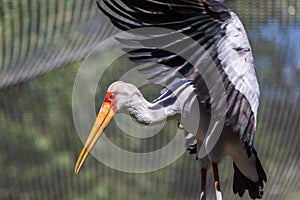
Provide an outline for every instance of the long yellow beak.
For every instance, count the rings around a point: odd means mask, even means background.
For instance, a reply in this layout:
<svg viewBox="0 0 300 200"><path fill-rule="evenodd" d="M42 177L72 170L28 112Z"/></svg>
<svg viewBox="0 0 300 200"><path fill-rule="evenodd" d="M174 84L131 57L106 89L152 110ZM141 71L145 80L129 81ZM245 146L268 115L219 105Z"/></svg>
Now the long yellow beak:
<svg viewBox="0 0 300 200"><path fill-rule="evenodd" d="M102 105L90 134L78 158L74 169L74 174L78 174L85 161L91 150L97 141L100 137L107 126L115 114L116 111L112 108L111 104L105 101Z"/></svg>

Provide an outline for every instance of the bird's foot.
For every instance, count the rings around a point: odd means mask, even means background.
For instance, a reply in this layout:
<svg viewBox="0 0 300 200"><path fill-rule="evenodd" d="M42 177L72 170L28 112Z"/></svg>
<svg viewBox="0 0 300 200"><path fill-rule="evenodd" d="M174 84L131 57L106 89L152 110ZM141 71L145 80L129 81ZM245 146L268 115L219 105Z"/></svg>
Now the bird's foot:
<svg viewBox="0 0 300 200"><path fill-rule="evenodd" d="M216 190L216 200L222 200L222 193L220 191Z"/></svg>
<svg viewBox="0 0 300 200"><path fill-rule="evenodd" d="M204 192L202 191L200 195L200 200L206 200L206 196Z"/></svg>

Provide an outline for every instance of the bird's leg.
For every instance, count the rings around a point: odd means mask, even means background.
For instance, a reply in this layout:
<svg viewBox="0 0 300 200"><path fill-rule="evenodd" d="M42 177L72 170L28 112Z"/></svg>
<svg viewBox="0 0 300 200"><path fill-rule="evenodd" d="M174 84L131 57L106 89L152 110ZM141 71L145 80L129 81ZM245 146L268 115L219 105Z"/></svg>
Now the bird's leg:
<svg viewBox="0 0 300 200"><path fill-rule="evenodd" d="M216 195L216 199L218 200L222 200L222 196L220 188L219 176L218 169L218 164L213 162L212 161L212 166L214 178L214 182Z"/></svg>
<svg viewBox="0 0 300 200"><path fill-rule="evenodd" d="M201 168L201 187L200 200L206 200L206 179L207 169L205 168Z"/></svg>

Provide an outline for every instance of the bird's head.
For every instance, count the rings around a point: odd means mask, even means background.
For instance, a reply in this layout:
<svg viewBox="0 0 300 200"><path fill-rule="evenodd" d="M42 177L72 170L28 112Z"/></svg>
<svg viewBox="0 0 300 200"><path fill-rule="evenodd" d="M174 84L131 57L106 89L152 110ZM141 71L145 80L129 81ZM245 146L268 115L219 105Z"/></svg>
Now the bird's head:
<svg viewBox="0 0 300 200"><path fill-rule="evenodd" d="M102 105L99 112L89 136L77 160L74 171L76 175L78 174L83 164L90 152L93 147L113 117L118 111L125 110L129 105L130 99L134 98L138 95L139 97L140 93L137 87L131 84L120 81L118 81L111 84L108 89Z"/></svg>
<svg viewBox="0 0 300 200"><path fill-rule="evenodd" d="M130 106L130 102L140 96L142 97L142 95L140 91L135 85L121 81L117 81L113 83L108 87L106 96L104 101L105 103L107 99L109 102L111 98L112 100L112 102L115 107L116 111L124 111Z"/></svg>

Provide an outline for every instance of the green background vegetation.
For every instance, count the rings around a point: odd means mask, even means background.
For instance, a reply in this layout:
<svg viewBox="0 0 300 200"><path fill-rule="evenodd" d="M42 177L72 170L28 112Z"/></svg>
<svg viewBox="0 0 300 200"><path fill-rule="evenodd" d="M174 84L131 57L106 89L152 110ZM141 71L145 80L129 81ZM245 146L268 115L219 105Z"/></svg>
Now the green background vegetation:
<svg viewBox="0 0 300 200"><path fill-rule="evenodd" d="M75 129L72 113L72 93L74 81L82 59L103 39L115 32L108 24L97 9L94 1L40 1L36 0L20 1L1 0L0 5L0 84L2 88L0 94L0 199L128 199L132 200L161 199L196 199L199 194L200 182L199 168L194 156L185 154L173 164L161 170L144 174L132 174L116 171L104 165L91 156L87 160L80 174L76 176L73 172L75 161L82 147L82 143ZM239 15L248 33L253 50L262 94L259 112L257 133L255 139L255 144L267 173L269 180L265 189L265 199L299 199L300 195L300 154L299 150L300 92L300 2L296 0L253 1L249 0L226 1L227 5ZM176 132L176 123L170 122L161 133L147 140L135 140L124 134L112 123L108 128L109 137L117 144L138 152L159 147L169 141ZM125 70L120 61L106 71L97 91L95 110L99 108L108 85L119 78ZM221 186L225 199L238 199L232 193L232 163L227 157L221 165ZM152 91L153 85L143 87L142 91L149 100L158 96L158 91ZM208 199L214 199L212 176L208 176ZM26 77L19 76L21 70L25 70ZM241 199L250 199L247 195Z"/></svg>

